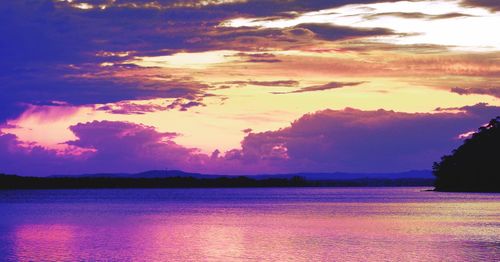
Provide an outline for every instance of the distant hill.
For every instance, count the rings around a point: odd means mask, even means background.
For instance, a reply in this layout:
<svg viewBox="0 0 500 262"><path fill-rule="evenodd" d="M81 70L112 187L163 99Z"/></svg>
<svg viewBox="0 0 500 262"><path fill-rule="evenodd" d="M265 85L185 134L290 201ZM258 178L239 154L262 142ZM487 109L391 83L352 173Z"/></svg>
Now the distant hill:
<svg viewBox="0 0 500 262"><path fill-rule="evenodd" d="M307 180L314 181L343 180L366 179L406 179L410 178L415 179L435 179L431 170L415 170L414 171L410 171L394 173L349 173L345 172L325 173L295 173L250 175L246 177L258 180L276 178L288 179L294 177L301 177ZM238 177L241 175L223 175L211 174L193 173L176 170L152 170L138 173L103 173L74 175L55 175L50 177L95 177L122 178L157 178L180 177L209 178L232 177Z"/></svg>
<svg viewBox="0 0 500 262"><path fill-rule="evenodd" d="M488 125L482 127L459 147L453 151L451 155L447 155L442 157L440 162L434 163L433 172L436 177L435 190L440 191L489 192L500 192L500 117L491 120Z"/></svg>
<svg viewBox="0 0 500 262"><path fill-rule="evenodd" d="M211 175L207 174L195 173L186 172L178 170L151 170L147 171L138 173L95 173L91 174L69 175L54 175L49 177L92 177L97 178L95 177L118 178L157 178L178 177L191 177L210 178L214 178L223 176L221 175Z"/></svg>
<svg viewBox="0 0 500 262"><path fill-rule="evenodd" d="M12 175L0 175L0 189L72 189L95 188L206 188L259 187L347 187L388 186L432 186L435 179L430 175L430 171L413 171L401 173L362 174L340 173L307 173L285 174L273 174L249 176L238 176L210 175L195 173L191 173L175 170L153 170L135 174L117 173L111 174L105 173L77 175L59 175L47 177L27 177Z"/></svg>
<svg viewBox="0 0 500 262"><path fill-rule="evenodd" d="M280 174L268 174L251 176L259 179L266 178L288 178L296 176L302 177L307 180L317 181L338 180L368 179L406 179L410 178L415 179L433 179L432 171L428 170L415 170L411 171L390 173L350 173L346 172L324 173L302 173Z"/></svg>
<svg viewBox="0 0 500 262"><path fill-rule="evenodd" d="M11 175L0 175L0 189L86 189L93 188L97 189L102 188L231 188L254 187L369 187L392 186L431 186L434 179L410 178L387 179L373 178L361 178L346 180L309 180L296 176L288 178L262 178L258 179L251 177L237 176L225 176L213 177L209 176L201 177L184 176L160 177L104 177L78 176L38 177L26 177Z"/></svg>

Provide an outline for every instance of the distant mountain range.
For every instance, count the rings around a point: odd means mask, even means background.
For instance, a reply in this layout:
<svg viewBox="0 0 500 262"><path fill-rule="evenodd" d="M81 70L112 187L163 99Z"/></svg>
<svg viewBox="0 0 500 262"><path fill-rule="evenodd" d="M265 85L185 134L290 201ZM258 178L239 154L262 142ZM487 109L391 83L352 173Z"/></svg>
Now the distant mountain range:
<svg viewBox="0 0 500 262"><path fill-rule="evenodd" d="M175 170L153 170L134 174L120 173L105 173L74 175L58 175L46 177L28 177L12 175L0 175L0 189L61 189L118 188L222 188L245 187L365 187L400 186L432 186L435 180L430 171L411 171L399 173L302 173L280 174L266 174L247 176L238 176L191 173Z"/></svg>
<svg viewBox="0 0 500 262"><path fill-rule="evenodd" d="M388 180L401 179L434 179L431 170L414 170L410 171L393 173L348 173L344 172L326 173L298 173L276 174L271 174L249 175L247 177L259 180L276 178L283 179L289 179L293 177L301 177L309 181L325 181L334 180L338 181L345 180L372 179ZM86 177L127 178L158 178L181 177L207 178L238 177L241 175L225 175L209 174L193 173L176 170L152 170L138 173L102 173L73 175L55 175L50 177Z"/></svg>

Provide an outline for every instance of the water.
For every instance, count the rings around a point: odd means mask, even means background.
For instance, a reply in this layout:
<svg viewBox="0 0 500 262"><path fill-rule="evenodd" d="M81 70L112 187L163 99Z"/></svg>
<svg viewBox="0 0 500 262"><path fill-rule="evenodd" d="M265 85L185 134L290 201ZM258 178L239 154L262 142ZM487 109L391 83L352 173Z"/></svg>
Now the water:
<svg viewBox="0 0 500 262"><path fill-rule="evenodd" d="M500 194L472 194L424 192L425 188L294 188L268 189L236 189L84 190L0 191L0 260L5 261L309 261L500 261Z"/></svg>

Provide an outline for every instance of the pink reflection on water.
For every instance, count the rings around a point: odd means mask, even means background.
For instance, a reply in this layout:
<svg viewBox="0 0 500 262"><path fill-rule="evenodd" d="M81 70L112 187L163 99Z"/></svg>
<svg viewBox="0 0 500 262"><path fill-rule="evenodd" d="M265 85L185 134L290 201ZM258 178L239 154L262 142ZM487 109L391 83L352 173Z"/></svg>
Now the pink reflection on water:
<svg viewBox="0 0 500 262"><path fill-rule="evenodd" d="M73 257L73 252L72 247L75 242L75 233L73 227L64 225L21 225L15 232L15 255L17 261L56 261L71 260Z"/></svg>
<svg viewBox="0 0 500 262"><path fill-rule="evenodd" d="M477 195L453 195L456 199L451 201L389 202L326 202L278 201L269 203L255 202L195 202L142 201L130 202L80 203L78 207L63 205L51 205L45 209L51 211L38 219L46 221L64 221L64 223L42 224L27 223L18 225L13 231L13 260L26 261L240 261L448 261L493 261L499 257L500 213L500 202L496 196L482 201ZM126 190L117 196L125 197L134 192ZM166 193L171 191L152 191L147 194ZM37 212L29 212L30 216L36 216ZM478 199L467 201L468 197ZM342 189L330 189L335 192Z"/></svg>
<svg viewBox="0 0 500 262"><path fill-rule="evenodd" d="M275 206L276 210L264 211L251 207L240 209L198 209L192 213L148 213L126 217L112 223L96 224L83 224L78 227L66 225L24 225L16 230L16 258L20 261L103 260L114 261L333 261L465 261L476 258L466 252L475 246L464 247L463 237L477 235L494 236L494 232L473 232L474 226L467 226L468 217L454 218L457 208L464 204L450 204L446 207L433 204L324 204L297 204L292 207ZM358 210L364 210L363 214L349 212L353 207ZM495 253L495 247L480 247L489 248ZM468 205L469 209L481 207Z"/></svg>
<svg viewBox="0 0 500 262"><path fill-rule="evenodd" d="M154 225L149 224L138 227L133 231L136 251L141 251L140 257L148 260L155 261L174 258L178 261L294 261L329 261L333 260L344 261L381 261L385 259L407 261L420 261L445 259L447 255L441 252L441 247L454 253L449 256L455 259L466 258L457 242L450 241L446 247L435 245L435 241L442 241L441 234L433 235L426 231L418 233L420 229L430 228L436 225L431 221L405 220L401 217L349 216L332 214L320 217L314 216L309 217L280 214L240 214L217 213L200 216L164 217L147 218L156 221Z"/></svg>

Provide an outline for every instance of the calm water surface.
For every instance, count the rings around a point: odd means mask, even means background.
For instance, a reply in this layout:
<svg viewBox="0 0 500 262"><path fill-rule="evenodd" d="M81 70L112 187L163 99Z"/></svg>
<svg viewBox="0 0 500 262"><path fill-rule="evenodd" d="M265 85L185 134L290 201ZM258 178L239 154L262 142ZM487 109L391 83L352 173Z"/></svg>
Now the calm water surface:
<svg viewBox="0 0 500 262"><path fill-rule="evenodd" d="M472 194L424 192L425 188L296 188L268 189L212 189L92 190L0 191L0 260L5 261L500 261L500 194Z"/></svg>

